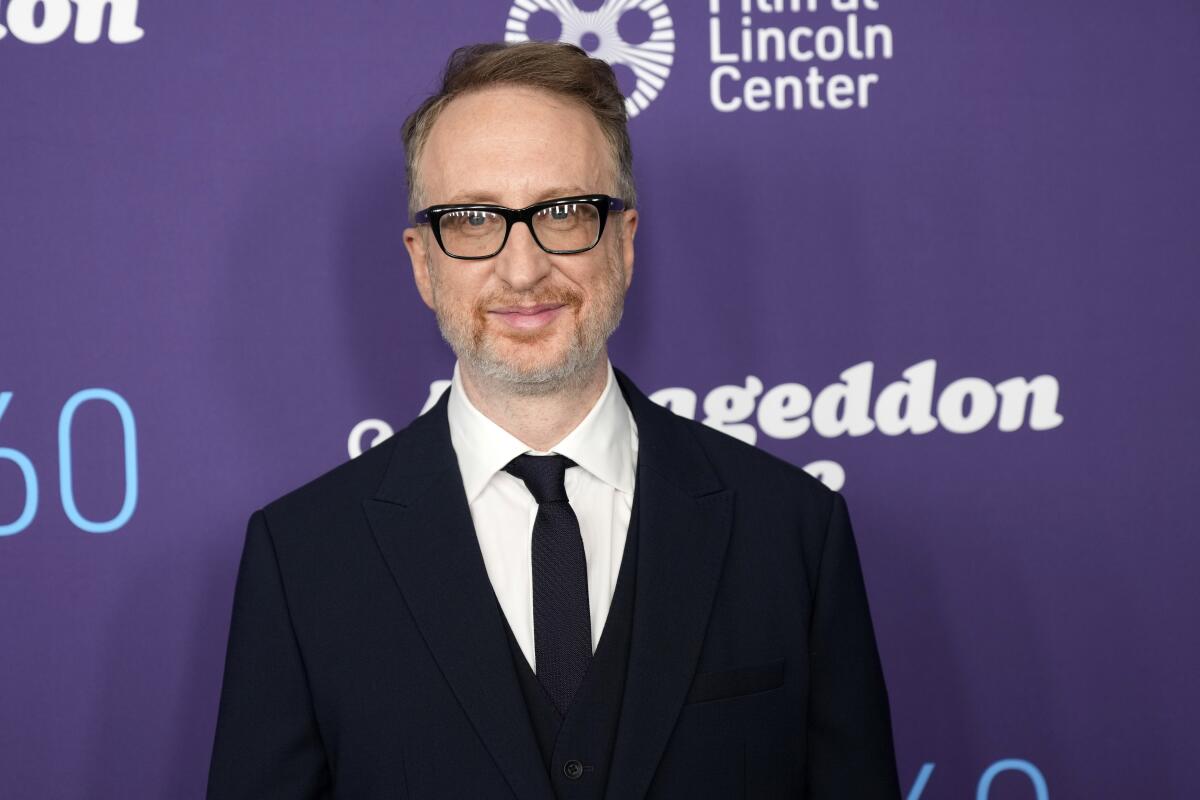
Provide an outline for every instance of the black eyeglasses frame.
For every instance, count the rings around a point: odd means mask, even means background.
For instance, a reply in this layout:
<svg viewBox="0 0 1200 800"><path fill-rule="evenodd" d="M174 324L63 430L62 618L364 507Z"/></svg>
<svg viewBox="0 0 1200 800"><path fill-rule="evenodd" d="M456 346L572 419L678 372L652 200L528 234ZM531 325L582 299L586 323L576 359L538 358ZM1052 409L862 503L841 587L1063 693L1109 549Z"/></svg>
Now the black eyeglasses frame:
<svg viewBox="0 0 1200 800"><path fill-rule="evenodd" d="M580 195L553 199L536 203L521 209L515 209L493 204L446 204L430 206L414 213L412 222L417 225L429 224L440 247L448 257L463 260L483 260L495 257L503 250L515 222L524 222L538 247L549 254L560 255L570 255L585 252L594 248L602 238L610 211L625 211L625 205L622 199L606 195ZM532 224L533 216L540 211L565 203L586 203L598 208L599 221L596 239L588 247L566 250L554 250L542 245ZM493 212L505 219L506 227L503 239L497 249L488 255L476 256L457 255L448 251L442 240L440 228L440 218L448 213L476 210Z"/></svg>

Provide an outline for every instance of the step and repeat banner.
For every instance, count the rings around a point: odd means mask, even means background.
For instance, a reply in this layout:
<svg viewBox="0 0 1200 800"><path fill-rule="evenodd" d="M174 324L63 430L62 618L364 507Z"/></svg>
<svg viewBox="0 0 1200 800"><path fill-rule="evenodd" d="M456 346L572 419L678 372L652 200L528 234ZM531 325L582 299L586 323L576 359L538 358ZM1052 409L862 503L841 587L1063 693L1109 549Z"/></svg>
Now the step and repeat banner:
<svg viewBox="0 0 1200 800"><path fill-rule="evenodd" d="M401 429L445 390L454 360L416 291L400 234L406 223L401 122L431 90L451 49L481 40L567 39L612 63L626 92L641 200L635 275L611 358L660 403L801 466L844 494L852 513L892 703L900 775L907 798L1197 798L1200 541L1195 521L1200 269L1200 7L1191 0L962 2L954 0L500 0L167 3L132 0L0 0L0 796L13 799L203 797L238 562L249 513Z"/></svg>

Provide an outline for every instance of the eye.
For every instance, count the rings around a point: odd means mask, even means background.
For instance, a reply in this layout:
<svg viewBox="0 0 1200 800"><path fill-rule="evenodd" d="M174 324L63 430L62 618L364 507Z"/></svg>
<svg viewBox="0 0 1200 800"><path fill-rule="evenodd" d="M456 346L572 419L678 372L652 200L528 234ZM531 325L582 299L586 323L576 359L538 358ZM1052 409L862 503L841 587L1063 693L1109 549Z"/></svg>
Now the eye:
<svg viewBox="0 0 1200 800"><path fill-rule="evenodd" d="M580 208L578 203L562 203L541 210L536 214L539 218L556 227L574 224L580 218Z"/></svg>
<svg viewBox="0 0 1200 800"><path fill-rule="evenodd" d="M481 226L487 224L492 215L484 212L476 211L470 211L466 213L466 220L469 225L475 227Z"/></svg>

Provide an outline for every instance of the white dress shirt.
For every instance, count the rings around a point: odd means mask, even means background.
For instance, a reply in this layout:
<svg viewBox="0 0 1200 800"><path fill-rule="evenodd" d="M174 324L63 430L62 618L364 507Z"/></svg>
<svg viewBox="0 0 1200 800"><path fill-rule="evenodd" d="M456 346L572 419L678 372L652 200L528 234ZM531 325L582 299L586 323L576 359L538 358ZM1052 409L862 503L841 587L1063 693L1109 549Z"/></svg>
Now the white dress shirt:
<svg viewBox="0 0 1200 800"><path fill-rule="evenodd" d="M565 491L579 522L586 559L593 654L598 645L617 582L632 509L638 441L634 420L608 361L608 379L603 392L583 420L549 451L534 451L472 405L464 390L457 361L454 368L447 410L451 439L457 458L471 514L489 579L512 631L531 667L536 671L534 636L531 548L533 528L538 505L522 480L502 470L514 457L526 453L537 455L559 453L579 465L565 471Z"/></svg>

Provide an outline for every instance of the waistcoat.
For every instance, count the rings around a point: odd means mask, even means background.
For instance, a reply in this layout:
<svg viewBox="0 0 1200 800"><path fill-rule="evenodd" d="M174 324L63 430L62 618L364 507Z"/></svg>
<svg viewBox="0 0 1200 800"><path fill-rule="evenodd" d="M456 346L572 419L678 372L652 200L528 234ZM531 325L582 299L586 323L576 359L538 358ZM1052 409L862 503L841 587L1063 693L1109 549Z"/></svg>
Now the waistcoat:
<svg viewBox="0 0 1200 800"><path fill-rule="evenodd" d="M596 651L581 683L565 716L561 715L539 682L514 636L502 610L500 614L534 734L556 796L560 800L603 800L607 783L624 690L629 651L638 547L638 494L635 488L629 527L613 598Z"/></svg>

